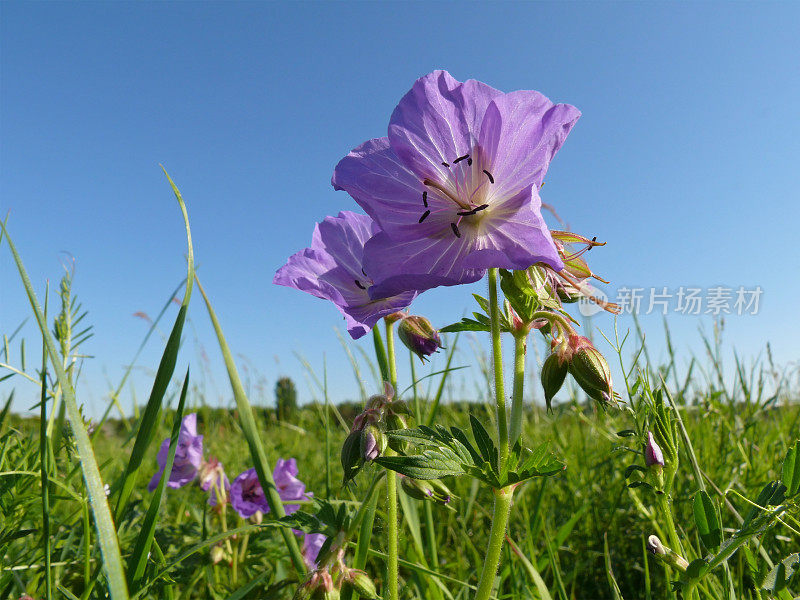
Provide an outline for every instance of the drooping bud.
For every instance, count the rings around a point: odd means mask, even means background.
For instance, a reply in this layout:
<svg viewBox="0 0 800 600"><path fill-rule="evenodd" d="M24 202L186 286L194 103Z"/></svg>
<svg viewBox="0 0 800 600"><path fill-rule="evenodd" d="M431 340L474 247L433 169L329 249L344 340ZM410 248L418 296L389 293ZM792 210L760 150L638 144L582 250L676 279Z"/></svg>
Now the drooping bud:
<svg viewBox="0 0 800 600"><path fill-rule="evenodd" d="M588 338L576 335L570 335L569 344L572 349L572 356L569 362L569 371L576 381L589 397L603 404L610 403L613 399L613 387L610 370L607 362L600 352L596 349Z"/></svg>
<svg viewBox="0 0 800 600"><path fill-rule="evenodd" d="M385 422L387 430L403 430L408 429L408 423L406 415L396 413L392 410L388 410L385 417ZM388 440L388 445L397 452L404 453L408 450L408 444L406 441L391 437ZM391 404L397 404L402 403L399 401Z"/></svg>
<svg viewBox="0 0 800 600"><path fill-rule="evenodd" d="M413 352L424 362L426 358L442 347L441 340L438 331L434 329L429 320L424 317L412 315L404 318L398 327L398 334L400 339L407 348Z"/></svg>
<svg viewBox="0 0 800 600"><path fill-rule="evenodd" d="M647 548L656 558L677 569L682 572L685 572L689 565L688 561L668 547L664 546L657 536L651 534L647 541Z"/></svg>
<svg viewBox="0 0 800 600"><path fill-rule="evenodd" d="M420 480L405 476L401 477L401 487L406 494L413 498L420 500L429 500L444 505L448 504L452 498L452 494L448 488L439 480L435 479L431 480Z"/></svg>
<svg viewBox="0 0 800 600"><path fill-rule="evenodd" d="M343 470L343 484L351 480L358 471L363 461L361 453L361 430L355 430L348 435L343 444L341 452L341 462Z"/></svg>
<svg viewBox="0 0 800 600"><path fill-rule="evenodd" d="M647 431L648 439L644 454L645 458L645 462L648 467L663 467L665 463L662 451L658 444L656 442L652 432Z"/></svg>
<svg viewBox="0 0 800 600"><path fill-rule="evenodd" d="M544 392L547 410L551 410L551 405L552 399L561 388L565 380L568 369L568 364L559 360L558 356L554 353L549 355L544 362L541 373L541 380Z"/></svg>
<svg viewBox="0 0 800 600"><path fill-rule="evenodd" d="M367 600L375 600L379 598L374 583L364 570L354 569L348 569L343 576L344 583L352 587L359 595Z"/></svg>
<svg viewBox="0 0 800 600"><path fill-rule="evenodd" d="M369 425L361 432L360 439L360 452L361 458L366 461L372 461L382 455L386 448L387 444L386 436L374 425Z"/></svg>

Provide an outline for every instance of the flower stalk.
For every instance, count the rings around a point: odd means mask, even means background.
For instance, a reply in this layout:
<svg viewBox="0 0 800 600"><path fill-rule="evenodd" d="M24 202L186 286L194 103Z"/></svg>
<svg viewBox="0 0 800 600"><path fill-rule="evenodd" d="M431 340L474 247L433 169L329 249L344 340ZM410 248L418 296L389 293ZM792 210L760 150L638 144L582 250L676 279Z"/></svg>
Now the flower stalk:
<svg viewBox="0 0 800 600"><path fill-rule="evenodd" d="M392 471L386 471L387 509L387 591L385 595L388 600L398 600L398 563L398 517L397 494L397 475ZM386 319L386 348L390 382L393 388L397 390L397 376L394 337L394 321ZM386 455L394 454L392 450L387 448Z"/></svg>
<svg viewBox="0 0 800 600"><path fill-rule="evenodd" d="M489 534L489 540L486 557L475 597L475 600L488 600L491 596L493 586L499 563L509 518L513 495L514 486L508 486L494 491L495 497L491 530Z"/></svg>
<svg viewBox="0 0 800 600"><path fill-rule="evenodd" d="M503 371L501 336L500 327L500 316L497 287L498 268L491 268L488 273L490 320L492 344L493 368L495 383L495 396L497 409L499 466L501 472L505 472L509 453L509 441Z"/></svg>
<svg viewBox="0 0 800 600"><path fill-rule="evenodd" d="M527 333L514 334L515 349L514 358L514 374L512 394L512 403L510 425L510 436L509 443L512 448L520 437L522 432L523 410L523 392L525 375L526 359Z"/></svg>

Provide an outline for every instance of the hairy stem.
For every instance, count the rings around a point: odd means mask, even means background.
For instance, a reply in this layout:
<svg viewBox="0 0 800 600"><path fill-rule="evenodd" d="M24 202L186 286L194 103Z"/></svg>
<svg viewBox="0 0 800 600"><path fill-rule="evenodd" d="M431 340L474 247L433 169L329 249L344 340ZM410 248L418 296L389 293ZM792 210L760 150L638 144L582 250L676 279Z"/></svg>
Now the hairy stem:
<svg viewBox="0 0 800 600"><path fill-rule="evenodd" d="M495 577L499 564L511 507L514 487L508 486L494 491L495 496L493 516L486 556L476 594L474 600L488 600L491 595Z"/></svg>
<svg viewBox="0 0 800 600"><path fill-rule="evenodd" d="M385 595L388 600L398 600L398 517L397 494L397 477L395 472L386 470L387 506L387 591ZM390 382L393 388L397 390L397 376L394 341L394 323L386 320L386 345Z"/></svg>
<svg viewBox="0 0 800 600"><path fill-rule="evenodd" d="M507 415L504 384L500 324L497 286L498 268L491 268L488 275L490 315L494 377L495 381L495 395L497 410L499 466L501 472L505 472L509 451L509 442L507 420Z"/></svg>
<svg viewBox="0 0 800 600"><path fill-rule="evenodd" d="M522 430L523 412L523 395L526 360L526 348L527 334L521 334L514 337L515 342L514 377L513 381L512 402L510 426L510 438L509 442L512 448L521 435Z"/></svg>

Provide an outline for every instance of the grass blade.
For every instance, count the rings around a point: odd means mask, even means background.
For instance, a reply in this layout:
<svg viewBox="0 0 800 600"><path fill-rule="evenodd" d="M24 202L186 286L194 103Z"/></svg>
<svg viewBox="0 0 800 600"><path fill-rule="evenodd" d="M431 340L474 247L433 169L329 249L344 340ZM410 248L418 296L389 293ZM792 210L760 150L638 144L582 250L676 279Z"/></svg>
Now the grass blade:
<svg viewBox="0 0 800 600"><path fill-rule="evenodd" d="M148 555L152 546L158 514L165 488L171 474L177 447L178 439L180 432L189 380L189 370L187 370L174 420L170 440L169 450L162 477L154 493L147 511L132 554L128 563L128 581L131 590L135 592L144 573Z"/></svg>
<svg viewBox="0 0 800 600"><path fill-rule="evenodd" d="M194 282L194 265L192 241L187 211L182 196L168 174L164 171L181 209L186 230L187 242L187 282L182 303L159 365L147 405L138 425L138 431L131 454L122 478L115 512L117 521L121 521L136 480L136 476L156 430L162 402L175 368L184 324Z"/></svg>
<svg viewBox="0 0 800 600"><path fill-rule="evenodd" d="M54 339L50 333L42 310L20 256L7 232L3 223L0 227L4 231L6 241L11 251L40 330L43 337L43 341L61 387L67 412L70 420L84 478L91 504L110 595L112 600L125 600L129 598L116 531L106 496L103 483L90 440L83 422L72 385L63 368Z"/></svg>
<svg viewBox="0 0 800 600"><path fill-rule="evenodd" d="M258 477L265 494L271 513L276 520L285 516L285 511L273 478L272 470L267 459L256 425L252 409L243 387L234 361L219 322L202 285L197 279L197 286L206 304L207 310L217 336L228 374L239 414L241 427L246 438ZM298 573L302 575L306 572L305 564L294 534L288 528L281 528L280 532L283 537L291 559Z"/></svg>

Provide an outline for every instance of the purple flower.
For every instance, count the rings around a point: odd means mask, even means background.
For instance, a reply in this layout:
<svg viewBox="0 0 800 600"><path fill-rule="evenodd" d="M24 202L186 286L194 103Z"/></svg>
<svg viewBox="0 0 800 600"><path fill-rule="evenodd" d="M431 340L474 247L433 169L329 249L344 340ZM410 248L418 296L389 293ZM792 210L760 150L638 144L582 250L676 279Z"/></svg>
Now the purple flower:
<svg viewBox="0 0 800 600"><path fill-rule="evenodd" d="M648 467L656 465L664 467L665 463L663 456L663 452L656 442L652 432L647 431L648 439L645 450L645 462Z"/></svg>
<svg viewBox="0 0 800 600"><path fill-rule="evenodd" d="M174 461L167 485L172 488L178 488L190 482L196 477L203 458L203 435L197 435L196 420L196 414L192 413L184 417L181 424ZM162 476L167 461L170 440L168 438L163 441L156 458L160 468L148 484L148 490L152 492L156 489Z"/></svg>
<svg viewBox="0 0 800 600"><path fill-rule="evenodd" d="M270 509L254 467L236 477L230 487L230 497L232 506L242 518L249 518L257 512L267 513ZM278 459L273 474L273 478L280 497L282 501L303 500L310 498L312 494L305 494L305 485L296 478L298 471L295 458L286 459ZM286 514L291 514L299 509L299 505L290 505L284 505Z"/></svg>
<svg viewBox="0 0 800 600"><path fill-rule="evenodd" d="M217 505L217 497L218 491L222 496L222 502L226 504L231 487L230 482L224 471L222 463L215 457L210 457L208 461L203 461L199 469L199 476L200 486L203 491L211 491L208 502L212 507Z"/></svg>
<svg viewBox="0 0 800 600"><path fill-rule="evenodd" d="M372 297L395 294L408 289L424 290L432 287L478 281L489 267L524 269L541 260L560 270L562 263L539 210L541 203L538 193L550 161L581 114L574 106L552 103L535 90L503 93L473 79L460 84L445 71L436 71L418 80L397 106L390 119L388 137L370 140L355 149L336 166L332 181L336 190L346 190L383 230L366 244L364 267L377 284L369 290Z"/></svg>
<svg viewBox="0 0 800 600"><path fill-rule="evenodd" d="M309 570L317 569L317 565L316 561L322 546L325 542L327 538L325 535L318 533L313 533L304 535L302 551L303 558Z"/></svg>
<svg viewBox="0 0 800 600"><path fill-rule="evenodd" d="M285 265L279 269L273 279L273 283L294 288L333 302L345 318L350 335L356 339L368 332L380 318L407 307L417 294L413 291L402 290L398 293L382 297L369 293L373 281L364 265L364 248L366 241L381 231L370 217L343 210L337 217L327 217L315 227L311 246L291 256Z"/></svg>

